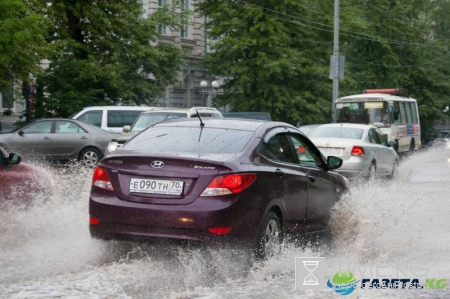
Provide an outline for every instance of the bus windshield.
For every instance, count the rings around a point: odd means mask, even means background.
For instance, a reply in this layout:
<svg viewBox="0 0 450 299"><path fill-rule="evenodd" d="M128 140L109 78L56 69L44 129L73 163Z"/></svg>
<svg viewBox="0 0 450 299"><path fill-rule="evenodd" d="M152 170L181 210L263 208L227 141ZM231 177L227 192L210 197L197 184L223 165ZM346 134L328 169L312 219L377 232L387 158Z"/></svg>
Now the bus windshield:
<svg viewBox="0 0 450 299"><path fill-rule="evenodd" d="M389 107L387 101L357 101L359 102L354 102L336 103L335 111L336 115L336 122L341 123L345 123L368 124L375 125L379 127L388 127L392 124L389 115Z"/></svg>

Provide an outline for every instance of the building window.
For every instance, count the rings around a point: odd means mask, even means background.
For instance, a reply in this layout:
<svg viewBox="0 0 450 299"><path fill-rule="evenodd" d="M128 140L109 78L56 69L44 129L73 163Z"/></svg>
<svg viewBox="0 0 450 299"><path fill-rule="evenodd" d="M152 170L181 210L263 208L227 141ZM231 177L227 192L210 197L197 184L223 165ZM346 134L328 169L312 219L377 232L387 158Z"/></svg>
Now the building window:
<svg viewBox="0 0 450 299"><path fill-rule="evenodd" d="M157 30L159 34L164 35L166 34L166 26L159 24L157 26ZM163 7L167 5L167 0L158 0L158 8Z"/></svg>
<svg viewBox="0 0 450 299"><path fill-rule="evenodd" d="M180 37L184 38L188 38L189 36L189 26L187 25L183 26L182 26L180 30ZM181 0L180 4L182 12L188 10L189 10L189 0Z"/></svg>

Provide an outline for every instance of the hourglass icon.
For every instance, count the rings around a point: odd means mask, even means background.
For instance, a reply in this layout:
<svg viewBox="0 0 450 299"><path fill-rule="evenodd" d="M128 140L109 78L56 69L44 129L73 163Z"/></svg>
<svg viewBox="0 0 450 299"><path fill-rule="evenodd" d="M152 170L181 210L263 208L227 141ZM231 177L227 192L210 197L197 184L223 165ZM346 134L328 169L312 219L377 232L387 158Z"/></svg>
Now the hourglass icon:
<svg viewBox="0 0 450 299"><path fill-rule="evenodd" d="M303 285L319 285L318 279L313 275L313 271L318 267L319 261L303 261L303 265L306 270L307 270L309 274L304 278Z"/></svg>

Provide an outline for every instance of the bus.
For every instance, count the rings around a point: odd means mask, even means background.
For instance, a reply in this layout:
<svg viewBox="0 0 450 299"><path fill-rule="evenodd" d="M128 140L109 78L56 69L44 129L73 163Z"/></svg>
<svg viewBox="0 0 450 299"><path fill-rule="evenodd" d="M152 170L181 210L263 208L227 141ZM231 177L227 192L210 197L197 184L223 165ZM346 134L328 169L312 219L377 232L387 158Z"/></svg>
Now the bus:
<svg viewBox="0 0 450 299"><path fill-rule="evenodd" d="M375 125L382 131L386 138L387 142L392 144L398 153L412 152L418 149L421 145L421 129L417 102L415 99L407 97L404 89L373 89L371 90L365 90L363 94L353 95L340 98L335 101L335 122L340 123L354 123Z"/></svg>

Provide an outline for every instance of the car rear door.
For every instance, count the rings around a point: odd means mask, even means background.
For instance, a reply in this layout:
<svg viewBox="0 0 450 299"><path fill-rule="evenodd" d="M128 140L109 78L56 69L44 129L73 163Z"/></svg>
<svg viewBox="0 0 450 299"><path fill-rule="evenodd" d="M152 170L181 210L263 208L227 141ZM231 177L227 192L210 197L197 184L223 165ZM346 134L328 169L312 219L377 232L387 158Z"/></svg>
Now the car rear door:
<svg viewBox="0 0 450 299"><path fill-rule="evenodd" d="M288 131L283 128L277 128L268 132L263 139L263 142L259 145L258 152L266 159L265 163L269 166L265 174L267 184L270 184L273 191L273 197L279 199L283 205L284 221L288 224L294 224L299 221L304 221L306 217L307 194L306 175L302 167L298 164L293 150L287 136Z"/></svg>
<svg viewBox="0 0 450 299"><path fill-rule="evenodd" d="M84 129L80 126L74 122L65 120L57 120L55 126L55 132L53 135L53 155L57 157L76 157L82 149L88 144L91 137L89 133Z"/></svg>
<svg viewBox="0 0 450 299"><path fill-rule="evenodd" d="M296 132L289 132L289 139L296 150L297 154L298 162L301 167L302 171L306 175L307 195L307 206L306 221L310 223L327 223L331 215L331 209L338 199L333 175L337 175L336 174L327 170L326 163L320 152L308 138Z"/></svg>
<svg viewBox="0 0 450 299"><path fill-rule="evenodd" d="M369 140L371 144L370 149L372 151L374 159L376 160L377 172L378 173L386 173L390 167L388 167L388 163L391 167L392 164L389 161L387 150L387 142L386 145L382 145L382 140L380 140L380 137L383 137L378 135L375 128L371 128L370 130L369 128L368 134Z"/></svg>

